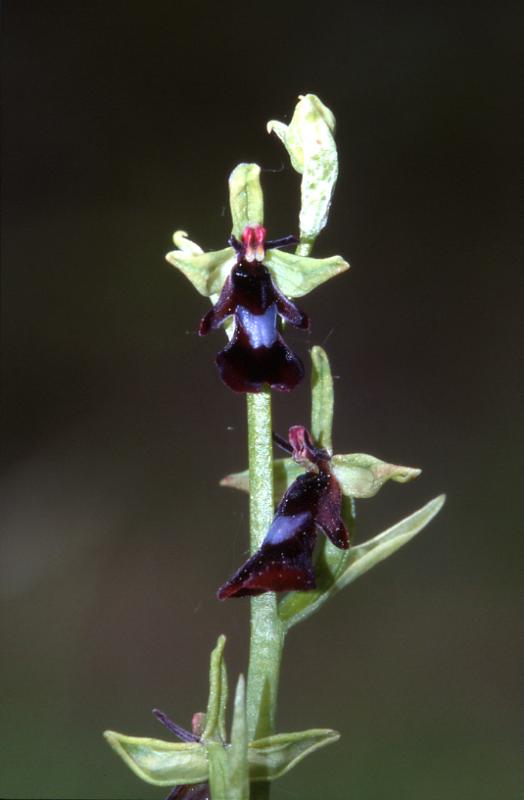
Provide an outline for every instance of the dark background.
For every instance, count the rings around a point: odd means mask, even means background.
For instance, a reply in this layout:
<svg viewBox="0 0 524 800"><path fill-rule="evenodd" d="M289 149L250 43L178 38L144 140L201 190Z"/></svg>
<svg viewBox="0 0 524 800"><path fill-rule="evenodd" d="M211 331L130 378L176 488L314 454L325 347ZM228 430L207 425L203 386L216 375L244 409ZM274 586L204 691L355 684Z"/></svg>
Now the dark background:
<svg viewBox="0 0 524 800"><path fill-rule="evenodd" d="M264 133L269 118L288 121L299 93L316 92L337 115L340 176L329 226L317 243L316 255L344 254L353 268L300 302L314 320L311 335L290 331L287 338L305 359L312 343L325 343L337 375L335 441L338 452L368 452L398 463L424 467L422 478L407 486L389 485L374 499L358 503L360 541L446 490L445 510L414 543L346 591L288 639L282 676L279 729L331 726L342 732L341 742L311 757L274 786L274 799L521 800L524 789L522 762L522 638L521 417L519 335L522 295L518 157L523 13L521 3L410 3L284 4L9 0L3 3L3 411L1 495L2 559L1 796L17 798L163 798L165 791L143 784L109 751L100 734L107 727L138 735L165 735L149 711L158 705L183 725L206 704L209 651L223 630L231 675L246 669L248 604L215 602L214 591L243 559L247 540L246 497L217 487L219 477L246 464L244 400L223 388L212 360L223 340L220 333L199 341L195 329L208 304L164 259L174 230L181 227L206 249L222 248L230 231L226 177L239 160L262 164L268 227L273 237L296 231L299 181L278 141ZM277 429L309 420L309 398L306 384L291 395L274 398Z"/></svg>

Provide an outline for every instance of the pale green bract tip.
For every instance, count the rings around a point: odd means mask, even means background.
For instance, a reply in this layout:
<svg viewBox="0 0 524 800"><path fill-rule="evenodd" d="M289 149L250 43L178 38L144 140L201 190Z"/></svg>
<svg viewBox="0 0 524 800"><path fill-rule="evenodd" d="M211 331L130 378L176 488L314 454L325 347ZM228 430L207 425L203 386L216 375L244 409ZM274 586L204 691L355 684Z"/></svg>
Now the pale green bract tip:
<svg viewBox="0 0 524 800"><path fill-rule="evenodd" d="M301 208L299 217L300 237L299 252L305 254L309 252L316 237L326 225L338 172L338 154L333 136L335 128L335 116L315 94L307 94L300 97L289 125L273 120L266 125L269 133L273 132L280 138L289 154L293 168L302 175L301 190Z"/></svg>

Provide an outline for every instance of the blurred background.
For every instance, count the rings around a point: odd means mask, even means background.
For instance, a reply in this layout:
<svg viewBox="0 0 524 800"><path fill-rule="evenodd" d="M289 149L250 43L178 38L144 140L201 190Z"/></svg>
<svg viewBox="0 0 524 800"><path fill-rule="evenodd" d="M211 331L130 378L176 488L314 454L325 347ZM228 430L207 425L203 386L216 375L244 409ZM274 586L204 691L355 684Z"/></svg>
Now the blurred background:
<svg viewBox="0 0 524 800"><path fill-rule="evenodd" d="M267 119L289 120L299 93L316 92L337 116L340 175L329 225L318 241L315 255L344 254L353 268L300 301L314 321L310 335L290 330L286 337L307 363L309 346L325 344L336 375L335 447L340 452L365 452L425 470L416 483L386 486L376 498L358 503L358 541L373 535L445 490L449 498L443 511L411 545L361 579L288 638L282 675L279 729L332 726L342 733L340 742L309 758L274 786L274 799L518 800L523 797L523 656L521 487L519 329L522 305L518 113L522 11L521 3L329 3L312 10L299 3L256 5L177 2L9 0L3 3L3 396L1 497L2 689L1 797L130 800L161 798L168 792L141 783L106 746L102 729L164 737L150 710L156 705L185 726L207 700L208 657L219 632L225 632L230 675L246 669L248 610L246 601L217 602L214 591L243 560L247 545L247 498L218 486L220 476L246 466L245 400L223 387L213 362L222 334L199 340L195 329L208 304L163 258L178 227L207 249L222 248L230 232L227 177L238 161L262 164L268 227L272 238L296 231L300 184L279 141L264 132ZM290 396L275 396L275 428L309 421L308 382Z"/></svg>

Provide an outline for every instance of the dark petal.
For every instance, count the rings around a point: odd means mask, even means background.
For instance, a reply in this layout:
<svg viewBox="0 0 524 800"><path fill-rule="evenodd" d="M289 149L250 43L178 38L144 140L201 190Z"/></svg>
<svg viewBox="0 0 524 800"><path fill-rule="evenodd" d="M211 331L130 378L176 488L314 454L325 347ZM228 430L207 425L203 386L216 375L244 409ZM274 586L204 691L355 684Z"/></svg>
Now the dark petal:
<svg viewBox="0 0 524 800"><path fill-rule="evenodd" d="M273 240L266 241L265 245L266 249L271 249L283 247L299 243L299 239L293 235L288 235L288 236Z"/></svg>
<svg viewBox="0 0 524 800"><path fill-rule="evenodd" d="M285 439L275 432L273 430L272 435L272 439L275 444L291 456L293 453L293 449L289 443Z"/></svg>
<svg viewBox="0 0 524 800"><path fill-rule="evenodd" d="M235 251L238 254L243 252L244 248L241 242L233 235L232 234L228 240L228 243Z"/></svg>
<svg viewBox="0 0 524 800"><path fill-rule="evenodd" d="M304 369L301 360L287 346L278 333L272 346L253 348L245 331L238 326L232 341L218 355L216 360L223 382L235 392L259 392L265 383L269 384L272 388L281 391L291 391L302 379L304 375Z"/></svg>
<svg viewBox="0 0 524 800"><path fill-rule="evenodd" d="M308 316L297 307L291 300L281 293L277 286L273 282L273 288L278 312L282 318L295 327L308 330L310 325Z"/></svg>
<svg viewBox="0 0 524 800"><path fill-rule="evenodd" d="M207 312L200 322L199 331L199 335L202 336L219 327L227 317L233 314L236 307L235 289L230 275L226 280L216 304Z"/></svg>
<svg viewBox="0 0 524 800"><path fill-rule="evenodd" d="M261 547L219 590L217 595L219 599L257 595L270 591L278 592L297 590L306 591L316 587L312 556L316 536L311 514L301 514L297 518L276 516Z"/></svg>
<svg viewBox="0 0 524 800"><path fill-rule="evenodd" d="M173 721L163 712L158 709L153 709L153 713L160 722L172 733L184 742L200 742L200 737L189 731L183 728Z"/></svg>
<svg viewBox="0 0 524 800"><path fill-rule="evenodd" d="M165 799L166 800L211 800L210 789L208 782L200 784L183 785L175 787Z"/></svg>
<svg viewBox="0 0 524 800"><path fill-rule="evenodd" d="M325 489L319 496L315 518L315 522L324 532L335 546L341 549L348 549L350 545L349 536L346 526L341 517L342 495L339 483L333 475L329 473L327 485Z"/></svg>

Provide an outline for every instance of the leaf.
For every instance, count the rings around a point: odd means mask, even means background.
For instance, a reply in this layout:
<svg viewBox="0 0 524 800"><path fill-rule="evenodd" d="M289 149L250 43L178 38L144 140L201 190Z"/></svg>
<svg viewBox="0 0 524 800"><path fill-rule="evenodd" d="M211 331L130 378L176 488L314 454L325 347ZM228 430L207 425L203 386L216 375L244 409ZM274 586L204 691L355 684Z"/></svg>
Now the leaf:
<svg viewBox="0 0 524 800"><path fill-rule="evenodd" d="M329 362L326 352L319 346L314 346L311 351L312 369L312 374L311 378L312 388L311 431L314 441L322 447L332 453L332 436L334 397L333 381Z"/></svg>
<svg viewBox="0 0 524 800"><path fill-rule="evenodd" d="M173 266L180 270L190 281L200 294L206 297L217 297L221 290L225 281L236 261L236 256L233 248L228 247L218 251L202 252L198 253L192 247L186 250L182 249L169 252L166 256L166 260ZM178 244L182 243L180 236L183 232L179 231L174 234Z"/></svg>
<svg viewBox="0 0 524 800"><path fill-rule="evenodd" d="M315 612L331 597L374 566L390 556L411 539L426 526L441 509L445 501L445 495L440 495L406 518L372 539L346 551L347 556L343 569L334 574L332 584L319 593L290 593L279 605L279 615L288 628L305 619ZM311 595L311 602L298 605L294 594Z"/></svg>
<svg viewBox="0 0 524 800"><path fill-rule="evenodd" d="M319 259L288 253L278 249L273 249L266 252L264 263L270 270L282 292L289 297L299 297L308 293L329 279L349 269L349 265L342 257L338 255L323 259Z"/></svg>
<svg viewBox="0 0 524 800"><path fill-rule="evenodd" d="M344 494L357 498L368 498L374 496L388 479L401 483L405 483L421 475L421 470L417 468L405 467L386 463L375 457L365 454L358 454L338 455L333 456L331 464L333 472L339 483Z"/></svg>
<svg viewBox="0 0 524 800"><path fill-rule="evenodd" d="M302 174L301 191L302 200L299 220L301 247L305 254L309 252L315 239L326 224L333 193L338 174L338 157L333 135L335 127L335 119L331 111L312 93L300 97L289 126L276 121L270 121L267 126L269 134L274 131L282 141L288 152L294 169Z"/></svg>
<svg viewBox="0 0 524 800"><path fill-rule="evenodd" d="M339 739L339 733L330 729L312 729L306 731L291 733L281 733L251 742L248 749L248 753L251 781L266 781L275 779L282 776L309 754Z"/></svg>
<svg viewBox="0 0 524 800"><path fill-rule="evenodd" d="M201 736L204 741L212 739L226 740L225 714L226 714L228 694L227 673L224 658L224 649L227 638L222 634L218 639L216 647L211 654L209 679L210 685L205 728Z"/></svg>
<svg viewBox="0 0 524 800"><path fill-rule="evenodd" d="M235 167L229 178L230 205L232 218L232 233L239 239L246 225L263 224L264 210L262 189L260 183L260 167L253 163L241 163Z"/></svg>
<svg viewBox="0 0 524 800"><path fill-rule="evenodd" d="M228 752L229 770L229 785L228 800L244 800L249 797L248 739L247 729L245 683L244 676L240 675L237 683L231 732L231 745Z"/></svg>
<svg viewBox="0 0 524 800"><path fill-rule="evenodd" d="M304 471L302 467L295 462L290 458L274 459L273 464L274 497L278 500L295 479ZM242 491L249 492L249 470L242 471L244 472L230 474L220 481L220 485L225 487L238 489Z"/></svg>
<svg viewBox="0 0 524 800"><path fill-rule="evenodd" d="M110 745L124 761L140 778L149 783L160 786L172 786L178 784L186 784L197 783L207 780L208 774L208 761L205 747L199 743L175 743L149 738L132 737L112 731L106 731L104 735Z"/></svg>

